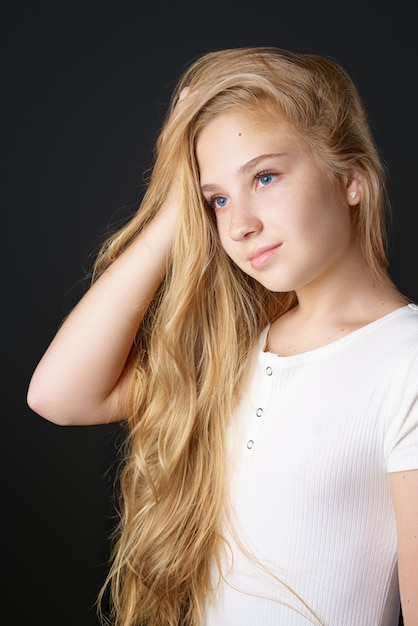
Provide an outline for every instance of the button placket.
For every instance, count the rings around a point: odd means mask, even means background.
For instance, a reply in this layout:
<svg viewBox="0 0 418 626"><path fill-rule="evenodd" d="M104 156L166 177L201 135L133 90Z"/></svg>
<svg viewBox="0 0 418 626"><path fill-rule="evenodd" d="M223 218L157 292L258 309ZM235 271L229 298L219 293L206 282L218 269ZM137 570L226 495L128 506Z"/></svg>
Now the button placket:
<svg viewBox="0 0 418 626"><path fill-rule="evenodd" d="M256 392L258 400L253 413L253 417L250 422L245 443L245 455L251 457L253 456L257 440L259 436L268 404L270 400L272 387L273 375L274 371L272 367L268 365L261 370L259 380L259 388Z"/></svg>

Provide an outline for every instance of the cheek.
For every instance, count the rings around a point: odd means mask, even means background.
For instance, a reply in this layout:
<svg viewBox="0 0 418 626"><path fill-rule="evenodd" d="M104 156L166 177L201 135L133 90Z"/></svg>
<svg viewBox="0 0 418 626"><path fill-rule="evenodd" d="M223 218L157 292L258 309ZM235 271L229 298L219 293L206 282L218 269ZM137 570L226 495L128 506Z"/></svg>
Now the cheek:
<svg viewBox="0 0 418 626"><path fill-rule="evenodd" d="M310 227L311 246L317 247L317 254L330 255L341 252L345 249L350 240L351 232L351 226L349 218L342 207L338 206L333 206L322 212ZM309 237L309 231L305 230L305 235Z"/></svg>
<svg viewBox="0 0 418 626"><path fill-rule="evenodd" d="M220 217L215 216L214 221L215 225L221 245L226 251L231 242L228 236L228 227L225 220Z"/></svg>
<svg viewBox="0 0 418 626"><path fill-rule="evenodd" d="M336 237L350 228L350 221L348 209L337 195L336 190L327 186L321 186L314 189L313 185L313 193L307 197L306 193L298 205L301 209L297 216L293 214L294 222L302 235L306 237L322 237L329 238L334 233Z"/></svg>
<svg viewBox="0 0 418 626"><path fill-rule="evenodd" d="M235 243L228 235L229 231L229 227L226 227L226 225L219 222L219 219L216 224L218 234L218 238L220 245L224 252L235 265L246 271L245 266L245 262L242 258L242 254L240 254L240 246Z"/></svg>

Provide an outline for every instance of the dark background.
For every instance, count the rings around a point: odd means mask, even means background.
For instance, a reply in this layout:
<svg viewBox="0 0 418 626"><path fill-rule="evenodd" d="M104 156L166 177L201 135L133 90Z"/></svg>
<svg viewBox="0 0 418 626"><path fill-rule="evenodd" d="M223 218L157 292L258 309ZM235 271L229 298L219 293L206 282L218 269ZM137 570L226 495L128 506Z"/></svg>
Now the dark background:
<svg viewBox="0 0 418 626"><path fill-rule="evenodd" d="M1 187L3 224L2 233L2 330L4 350L2 362L2 399L3 523L2 528L3 614L11 614L7 622L14 625L59 626L96 626L93 602L106 568L109 532L113 525L112 484L115 475L120 431L118 426L59 428L36 415L26 406L26 392L31 373L61 321L82 294L93 255L108 229L129 217L142 195L145 169L150 166L153 143L167 106L171 89L182 70L197 55L214 49L247 45L274 45L301 52L319 53L335 58L351 73L366 103L375 137L390 171L389 193L395 210L391 241L391 272L401 291L418 301L416 238L418 146L416 90L418 57L418 4L405 1L335 2L301 0L293 2L170 2L27 2L4 4L0 17L1 43Z"/></svg>

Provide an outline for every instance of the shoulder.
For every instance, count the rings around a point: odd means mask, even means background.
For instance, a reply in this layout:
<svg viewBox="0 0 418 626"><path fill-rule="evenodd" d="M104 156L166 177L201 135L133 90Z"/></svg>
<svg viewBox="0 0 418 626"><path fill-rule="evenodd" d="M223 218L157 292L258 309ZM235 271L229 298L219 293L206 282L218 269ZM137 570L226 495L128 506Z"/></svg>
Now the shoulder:
<svg viewBox="0 0 418 626"><path fill-rule="evenodd" d="M413 352L418 350L418 305L411 303L399 309L395 310L393 313L378 321L381 333L386 335L391 346L401 348L403 347L409 349Z"/></svg>
<svg viewBox="0 0 418 626"><path fill-rule="evenodd" d="M418 305L412 303L399 310L394 312L387 324L384 324L381 329L380 341L382 342L382 350L386 352L389 359L400 376L409 378L416 388L418 388Z"/></svg>
<svg viewBox="0 0 418 626"><path fill-rule="evenodd" d="M386 356L381 359L388 366L380 368L382 386L387 385L387 390L396 400L398 407L410 407L417 402L418 394L418 305L410 304L397 312L386 326L385 335L380 337L382 344L382 352L386 352ZM385 378L384 373L385 369L391 375Z"/></svg>

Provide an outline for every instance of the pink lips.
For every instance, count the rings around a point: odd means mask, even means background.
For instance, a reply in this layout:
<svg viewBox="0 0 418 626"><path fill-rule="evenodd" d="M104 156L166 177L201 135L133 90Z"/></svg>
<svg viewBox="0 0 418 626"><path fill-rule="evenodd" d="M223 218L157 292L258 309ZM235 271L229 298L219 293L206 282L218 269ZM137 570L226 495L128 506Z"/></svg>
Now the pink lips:
<svg viewBox="0 0 418 626"><path fill-rule="evenodd" d="M279 243L279 244L273 246L263 247L257 249L251 254L249 258L251 266L255 269L259 269L263 267L270 259L281 246L283 244Z"/></svg>

